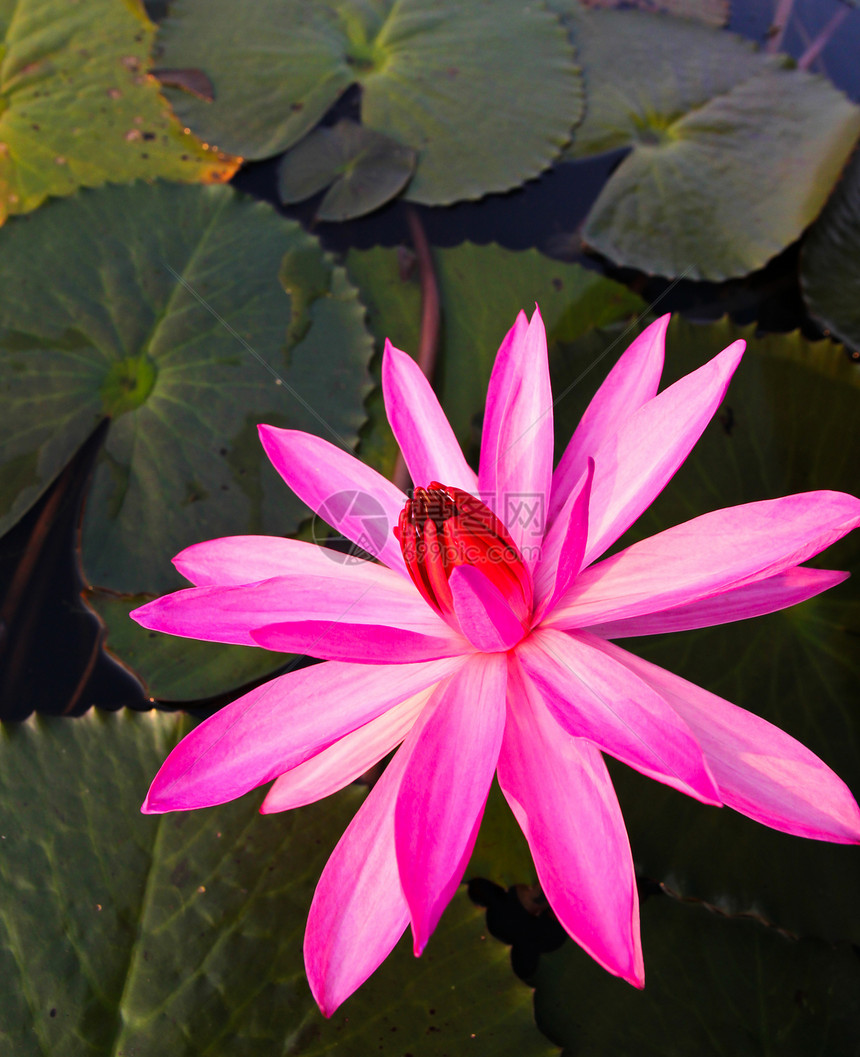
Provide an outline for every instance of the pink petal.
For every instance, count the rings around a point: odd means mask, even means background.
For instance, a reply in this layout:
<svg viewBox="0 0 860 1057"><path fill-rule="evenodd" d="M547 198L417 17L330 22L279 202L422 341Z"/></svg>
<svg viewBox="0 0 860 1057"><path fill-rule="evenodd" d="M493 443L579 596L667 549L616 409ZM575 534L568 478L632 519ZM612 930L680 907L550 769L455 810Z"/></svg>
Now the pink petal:
<svg viewBox="0 0 860 1057"><path fill-rule="evenodd" d="M395 802L409 754L401 748L376 784L337 844L320 877L309 912L304 941L304 958L310 988L322 1012L327 1017L369 977L393 949L408 924L408 910L400 885L394 838L394 818Z"/></svg>
<svg viewBox="0 0 860 1057"><path fill-rule="evenodd" d="M587 539L590 498L594 471L594 461L589 457L586 464L586 469L546 534L542 549L541 560L535 575L535 589L536 606L534 623L538 623L545 611L552 608L580 572Z"/></svg>
<svg viewBox="0 0 860 1057"><path fill-rule="evenodd" d="M433 390L417 363L407 354L397 349L386 339L382 368L382 384L387 416L415 486L426 487L433 480L476 494L478 477L466 462L461 449Z"/></svg>
<svg viewBox="0 0 860 1057"><path fill-rule="evenodd" d="M860 524L860 500L840 492L819 491L806 493L714 511L650 537L582 572L544 623L563 628L585 627L638 616L696 602L737 587L772 577L807 560Z"/></svg>
<svg viewBox="0 0 860 1057"><path fill-rule="evenodd" d="M618 360L589 404L553 475L552 494L548 519L551 524L585 470L587 458L593 455L607 438L615 434L634 412L656 395L663 367L665 336L670 317L668 313L647 327L633 342Z"/></svg>
<svg viewBox="0 0 860 1057"><path fill-rule="evenodd" d="M437 635L427 635L400 628L368 624L352 624L345 620L308 620L270 624L250 631L254 641L267 649L304 654L321 659L370 664L400 664L457 656L474 652L471 643L461 635L445 625L445 631Z"/></svg>
<svg viewBox="0 0 860 1057"><path fill-rule="evenodd" d="M158 598L133 611L130 616L144 627L171 634L207 640L250 645L260 644L252 634L253 630L285 620L323 620L329 622L347 620L353 624L378 624L393 625L419 634L449 638L453 635L445 622L424 602L412 584L383 566L374 563L362 562L353 566L341 566L332 561L322 572L301 573L250 584L191 588Z"/></svg>
<svg viewBox="0 0 860 1057"><path fill-rule="evenodd" d="M682 378L645 404L620 426L617 433L607 435L594 455L596 467L592 494L588 544L584 564L592 562L632 524L662 490L684 461L722 401L744 349L744 341L736 341L699 369Z"/></svg>
<svg viewBox="0 0 860 1057"><path fill-rule="evenodd" d="M252 583L278 576L318 576L329 578L339 574L341 570L361 566L378 569L378 566L311 543L281 537L247 535L219 538L192 545L178 554L172 561L179 572L196 586L238 585ZM402 585L402 578L397 576L390 578Z"/></svg>
<svg viewBox="0 0 860 1057"><path fill-rule="evenodd" d="M394 538L393 531L407 497L392 483L348 453L311 434L264 425L259 425L261 442L273 466L299 498L336 530L388 566L408 576L398 541Z"/></svg>
<svg viewBox="0 0 860 1057"><path fill-rule="evenodd" d="M431 687L403 701L372 721L344 736L317 755L278 777L273 784L260 809L263 814L279 812L312 803L344 788L385 757L406 735L434 691Z"/></svg>
<svg viewBox="0 0 860 1057"><path fill-rule="evenodd" d="M503 521L523 555L529 568L533 570L539 556L552 475L553 431L552 398L548 367L545 329L537 307L527 330L520 316L500 348L489 382L481 448L479 482L480 497Z"/></svg>
<svg viewBox="0 0 860 1057"><path fill-rule="evenodd" d="M496 765L505 719L506 658L478 655L440 685L403 745L410 748L410 759L400 787L395 813L395 841L401 886L410 911L416 955L420 954L459 882L473 846Z"/></svg>
<svg viewBox="0 0 860 1057"><path fill-rule="evenodd" d="M454 568L448 581L452 596L455 615L464 634L476 649L489 653L508 649L523 637L524 629L499 590L476 567L463 565Z"/></svg>
<svg viewBox="0 0 860 1057"><path fill-rule="evenodd" d="M375 666L330 662L286 674L257 687L200 724L175 747L155 777L142 810L147 814L189 809L227 802L299 765L350 732L380 716L389 709L454 672L464 663L458 658L409 665Z"/></svg>
<svg viewBox="0 0 860 1057"><path fill-rule="evenodd" d="M798 567L771 577L725 591L700 601L657 612L589 627L589 632L606 639L621 638L681 631L717 625L767 614L798 604L844 581L849 573Z"/></svg>
<svg viewBox="0 0 860 1057"><path fill-rule="evenodd" d="M631 669L665 698L692 729L703 749L725 804L765 825L795 835L841 843L860 843L860 810L846 785L811 751L773 724L699 687L612 644L603 642L599 648Z"/></svg>
<svg viewBox="0 0 860 1057"><path fill-rule="evenodd" d="M588 742L563 735L534 690L519 677L515 660L509 675L507 719L498 767L499 783L530 845L540 883L559 921L572 938L605 969L638 987L644 986L644 969L639 931L638 900L631 853L621 812L600 752Z"/></svg>
<svg viewBox="0 0 860 1057"><path fill-rule="evenodd" d="M591 646L591 637L540 629L518 647L517 654L525 675L533 681L553 717L564 730L578 738L587 738L601 749L644 774L707 803L719 805L720 797L694 734L659 694L622 664L617 663Z"/></svg>

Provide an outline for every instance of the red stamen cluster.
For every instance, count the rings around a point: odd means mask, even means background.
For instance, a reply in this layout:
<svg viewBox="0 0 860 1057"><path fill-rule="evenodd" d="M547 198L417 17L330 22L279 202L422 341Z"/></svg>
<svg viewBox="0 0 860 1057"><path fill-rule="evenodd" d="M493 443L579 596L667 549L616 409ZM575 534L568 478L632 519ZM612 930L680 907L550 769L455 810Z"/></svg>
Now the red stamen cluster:
<svg viewBox="0 0 860 1057"><path fill-rule="evenodd" d="M426 601L445 617L453 615L453 602L448 580L454 567L466 564L476 567L494 584L520 619L526 621L531 610L532 592L530 576L519 551L503 524L483 502L466 492L434 481L426 488L416 488L401 512L396 532L411 577Z"/></svg>

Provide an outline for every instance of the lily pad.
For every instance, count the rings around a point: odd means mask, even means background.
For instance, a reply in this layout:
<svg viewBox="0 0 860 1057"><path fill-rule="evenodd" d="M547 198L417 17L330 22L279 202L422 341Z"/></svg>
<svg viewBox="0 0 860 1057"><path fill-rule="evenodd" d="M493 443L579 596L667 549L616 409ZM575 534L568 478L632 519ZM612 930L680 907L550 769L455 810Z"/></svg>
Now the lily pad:
<svg viewBox="0 0 860 1057"><path fill-rule="evenodd" d="M455 0L340 0L331 4L308 4L298 0L259 0L237 20L232 0L175 0L159 30L160 66L202 70L214 87L214 101L208 102L189 92L165 88L180 118L206 140L249 158L265 158L291 147L309 132L350 85L360 85L362 124L419 153L417 170L405 194L411 201L441 204L513 188L547 168L559 154L583 110L581 81L570 44L556 18L538 5L524 5L515 0L497 0L492 4L463 4Z"/></svg>
<svg viewBox="0 0 860 1057"><path fill-rule="evenodd" d="M588 114L576 134L569 154L580 157L618 148L632 148L605 185L587 218L581 235L587 244L617 263L656 275L721 280L758 269L800 235L820 212L845 163L860 130L860 110L826 80L798 70L780 69L784 59L756 54L748 44L729 34L687 21L632 11L595 11L569 19L581 56L589 93Z"/></svg>
<svg viewBox="0 0 860 1057"><path fill-rule="evenodd" d="M153 700L172 703L203 700L234 691L270 674L290 661L292 657L253 647L198 641L149 631L130 619L128 613L147 600L149 596L116 596L103 591L86 592L85 600L105 625L107 650L139 679L147 695Z"/></svg>
<svg viewBox="0 0 860 1057"><path fill-rule="evenodd" d="M855 1053L860 1020L860 962L847 945L836 949L818 940L793 941L751 919L724 917L699 904L684 904L660 896L647 899L642 908L642 932L646 979L642 992L609 975L571 942L542 958L536 978L536 1016L543 1030L564 1045L563 1057L579 1054L602 1057L636 1053L637 1057L688 1057L692 1054L716 1054L749 1057L778 1053L782 1057L847 1057Z"/></svg>
<svg viewBox="0 0 860 1057"><path fill-rule="evenodd" d="M803 293L810 311L827 330L860 352L860 149L856 149L852 159L819 218L810 230L804 243L801 258L801 278Z"/></svg>
<svg viewBox="0 0 860 1057"><path fill-rule="evenodd" d="M316 219L322 221L341 221L360 216L373 211L398 194L410 179L415 167L415 152L384 135L351 121L343 120L332 127L318 127L285 155L279 168L278 191L281 201L287 204L301 201L329 187L316 212Z"/></svg>
<svg viewBox="0 0 860 1057"><path fill-rule="evenodd" d="M755 338L753 328L737 328L726 322L700 327L675 320L669 327L664 385L687 373L740 336L749 344L722 408L664 493L621 542L626 544L714 509L812 489L857 490L855 450L860 446L860 367L829 342L809 343L797 334ZM733 912L753 911L794 934L860 942L856 897L860 882L859 849L806 840L771 830L736 813L704 806L610 761L638 870L683 895L703 899ZM860 792L860 660L856 645L860 627L860 588L856 577L817 598L781 613L709 629L620 641L620 645L777 724L816 752L856 793ZM809 563L820 568L856 569L860 558L860 534L854 533ZM553 361L553 390L580 371L590 355L571 347ZM555 410L567 430L577 421L585 395L572 392L568 404Z"/></svg>
<svg viewBox="0 0 860 1057"><path fill-rule="evenodd" d="M256 437L256 423L263 421L318 432L349 448L357 440L372 344L363 324L364 310L343 271L324 257L316 240L266 205L245 199L227 187L136 186L85 192L10 224L0 235L0 377L9 438L3 452L2 528L8 527L29 508L101 420L111 419L86 504L82 537L82 566L88 583L126 593L157 593L183 584L169 562L174 553L198 540L243 532L291 533L307 513L267 464ZM293 258L319 265L306 281L289 274L292 299L278 281L280 264ZM295 326L304 336L288 347L287 331Z"/></svg>
<svg viewBox="0 0 860 1057"><path fill-rule="evenodd" d="M531 992L510 971L507 948L486 935L482 913L459 891L420 961L402 943L381 970L327 1023L316 1009L303 975L301 944L308 904L325 859L364 796L356 786L315 805L268 818L258 816L259 794L205 811L142 817L137 808L160 762L190 724L175 713L89 713L77 720L33 720L4 727L0 739L0 798L3 809L1 872L5 909L0 921L0 966L5 984L0 1002L0 1048L19 1057L133 1054L137 1057L198 1057L203 1053L310 1055L335 1052L346 1057L412 1052L430 1057L467 1050L481 1057L543 1057L555 1051L533 1025Z"/></svg>
<svg viewBox="0 0 860 1057"><path fill-rule="evenodd" d="M76 5L55 0L1 0L0 5L0 41L3 53L3 101L0 116L0 219L35 209L48 195L65 196L82 186L93 187L103 183L160 177L189 182L219 182L228 180L240 163L210 143L204 145L178 122L160 93L157 81L147 73L155 29L140 4L98 0Z"/></svg>
<svg viewBox="0 0 860 1057"><path fill-rule="evenodd" d="M436 378L436 389L459 440L467 446L480 436L473 419L483 405L488 379L499 344L521 308L529 309L538 301L551 343L574 341L585 333L625 321L645 307L641 299L622 285L578 265L562 263L532 250L514 252L495 245L482 246L466 243L449 249L434 248L433 255L440 295L444 335ZM369 323L380 345L386 336L400 349L414 353L418 346L418 324L420 320L420 289L415 275L403 278L396 250L377 248L367 251L349 251L347 268L368 307ZM605 338L604 349L611 343Z"/></svg>
<svg viewBox="0 0 860 1057"><path fill-rule="evenodd" d="M494 780L489 794L477 840L464 879L484 878L502 887L508 887L518 884L534 884L537 879L535 868L528 844L501 791L498 782Z"/></svg>
<svg viewBox="0 0 860 1057"><path fill-rule="evenodd" d="M729 21L730 9L729 0L581 0L584 7L591 8L615 8L629 6L650 12L655 12L699 21L712 26L723 26Z"/></svg>

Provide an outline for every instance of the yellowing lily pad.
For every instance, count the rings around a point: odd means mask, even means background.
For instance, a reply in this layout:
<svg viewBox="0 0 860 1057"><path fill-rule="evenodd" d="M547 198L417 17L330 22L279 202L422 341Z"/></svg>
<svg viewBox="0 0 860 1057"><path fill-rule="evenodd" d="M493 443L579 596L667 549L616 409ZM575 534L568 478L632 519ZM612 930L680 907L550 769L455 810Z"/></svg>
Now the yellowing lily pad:
<svg viewBox="0 0 860 1057"><path fill-rule="evenodd" d="M845 163L860 129L860 109L823 78L781 67L784 60L755 53L747 42L703 25L636 11L597 11L568 18L580 51L589 95L588 111L569 154L579 157L618 148L632 148L605 185L586 220L582 234L586 243L618 264L661 275L716 280L742 275L761 267L802 233L820 212Z"/></svg>
<svg viewBox="0 0 860 1057"><path fill-rule="evenodd" d="M304 976L301 939L313 890L326 858L366 794L354 786L317 804L274 816L259 816L260 793L204 811L144 817L138 809L156 769L191 724L181 714L89 713L76 720L32 719L0 730L0 801L3 817L0 870L5 908L0 923L0 1050L18 1057L132 1054L136 1057L198 1057L203 1054L365 1057L369 1054L472 1054L476 1057L549 1057L557 1050L536 1030L530 990L511 972L508 949L486 933L483 911L470 903L462 887L444 914L422 958L415 960L407 936L375 975L327 1022L315 1007Z"/></svg>
<svg viewBox="0 0 860 1057"><path fill-rule="evenodd" d="M158 177L188 182L221 182L229 179L240 162L211 143L203 144L177 121L160 92L158 82L147 72L155 28L138 2L37 0L0 0L0 40L3 58L0 86L0 219L35 209L48 195L65 196L80 187Z"/></svg>
<svg viewBox="0 0 860 1057"><path fill-rule="evenodd" d="M194 92L165 88L178 114L202 138L248 158L265 158L289 148L308 133L349 86L361 87L361 123L418 153L417 170L405 193L411 201L440 204L513 188L547 168L559 154L582 112L582 90L573 50L558 20L539 5L525 5L516 0L464 4L456 0L343 0L311 5L301 0L256 0L237 17L233 0L175 0L159 32L161 66L202 71L215 89L211 103Z"/></svg>
<svg viewBox="0 0 860 1057"><path fill-rule="evenodd" d="M169 562L174 553L198 540L245 532L292 533L307 513L266 461L256 435L257 422L268 422L317 432L349 449L363 420L372 342L364 327L364 310L343 271L323 255L316 240L266 205L245 199L227 187L135 186L87 191L8 224L0 236L0 390L6 412L0 527L8 527L27 510L101 421L111 420L86 503L82 534L82 566L88 583L125 593L158 593L184 584ZM278 281L281 270L290 292Z"/></svg>
<svg viewBox="0 0 860 1057"><path fill-rule="evenodd" d="M809 232L803 246L801 260L801 277L803 293L810 311L828 331L860 352L860 149L855 149L854 155L821 215Z"/></svg>

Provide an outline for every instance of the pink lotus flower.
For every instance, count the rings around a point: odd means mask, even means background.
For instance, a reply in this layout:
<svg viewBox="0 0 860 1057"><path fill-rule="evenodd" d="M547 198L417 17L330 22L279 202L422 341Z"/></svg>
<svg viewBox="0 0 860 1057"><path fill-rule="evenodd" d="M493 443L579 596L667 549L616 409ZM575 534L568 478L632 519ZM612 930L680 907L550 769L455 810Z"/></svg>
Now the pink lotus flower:
<svg viewBox="0 0 860 1057"><path fill-rule="evenodd" d="M417 489L412 498L348 454L313 435L261 425L261 443L288 486L346 537L367 546L367 524L387 521L375 562L336 563L332 552L295 540L248 536L218 539L185 549L174 562L195 587L153 601L132 614L145 627L184 636L309 654L329 662L273 678L202 723L175 748L153 781L143 811L156 812L204 807L230 800L275 778L261 809L272 813L316 800L346 785L400 744L400 748L347 829L322 873L309 914L304 957L313 994L327 1016L375 970L410 923L417 955L423 950L469 860L494 772L529 843L542 887L563 927L601 966L640 987L644 981L636 886L627 835L602 752L709 805L725 804L769 826L802 836L844 843L860 840L860 812L844 783L809 750L770 723L612 644L611 639L707 626L772 612L809 598L846 578L846 574L799 566L860 523L860 500L823 490L714 511L597 560L664 489L720 404L744 348L740 341L657 395L667 317L651 325L626 351L597 393L553 473L552 406L544 327L537 310L530 323L521 312L499 351L489 386L478 475L471 470L427 381L409 356L387 344L382 372L387 413Z"/></svg>

